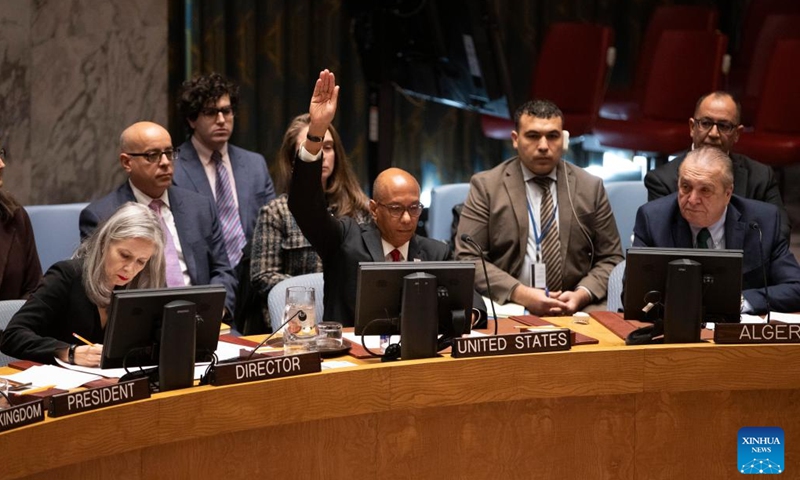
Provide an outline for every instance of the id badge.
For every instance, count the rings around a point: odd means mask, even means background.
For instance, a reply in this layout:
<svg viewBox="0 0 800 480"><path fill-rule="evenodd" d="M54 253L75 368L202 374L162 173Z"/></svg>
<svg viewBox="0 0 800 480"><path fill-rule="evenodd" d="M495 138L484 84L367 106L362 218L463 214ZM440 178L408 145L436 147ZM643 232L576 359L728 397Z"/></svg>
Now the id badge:
<svg viewBox="0 0 800 480"><path fill-rule="evenodd" d="M546 289L546 267L544 263L536 262L531 265L531 275L533 287L539 289Z"/></svg>

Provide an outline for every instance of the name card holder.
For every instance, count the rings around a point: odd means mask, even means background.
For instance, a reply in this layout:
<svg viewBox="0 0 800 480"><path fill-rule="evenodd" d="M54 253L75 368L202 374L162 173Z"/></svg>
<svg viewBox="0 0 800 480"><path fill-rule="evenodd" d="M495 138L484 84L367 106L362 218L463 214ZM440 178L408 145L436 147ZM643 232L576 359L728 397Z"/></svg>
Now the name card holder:
<svg viewBox="0 0 800 480"><path fill-rule="evenodd" d="M264 357L251 360L232 363L214 365L209 372L209 384L217 386L293 376L311 373L317 373L321 371L321 358L319 352L311 352L302 354L274 357Z"/></svg>
<svg viewBox="0 0 800 480"><path fill-rule="evenodd" d="M51 399L49 409L49 416L54 418L131 402L144 399L150 398L150 390L148 380L144 378L131 381L119 383L112 385L55 395Z"/></svg>
<svg viewBox="0 0 800 480"><path fill-rule="evenodd" d="M800 343L800 324L773 323L765 324L738 324L716 323L714 330L714 342L718 344L773 344Z"/></svg>
<svg viewBox="0 0 800 480"><path fill-rule="evenodd" d="M452 350L452 357L457 358L492 356L570 350L572 343L571 331L565 327L558 329L549 329L545 331L536 331L493 336L467 337L454 339Z"/></svg>
<svg viewBox="0 0 800 480"><path fill-rule="evenodd" d="M42 421L44 420L44 410L43 401L41 399L8 408L4 410L0 410L0 432L6 431Z"/></svg>

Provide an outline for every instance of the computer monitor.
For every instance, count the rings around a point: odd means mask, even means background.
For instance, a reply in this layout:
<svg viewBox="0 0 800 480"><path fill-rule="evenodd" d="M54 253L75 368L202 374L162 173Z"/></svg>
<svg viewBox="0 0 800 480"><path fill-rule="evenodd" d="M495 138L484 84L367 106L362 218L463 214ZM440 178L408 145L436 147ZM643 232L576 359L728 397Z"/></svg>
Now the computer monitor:
<svg viewBox="0 0 800 480"><path fill-rule="evenodd" d="M438 297L440 333L452 325L451 313L455 311L464 315L462 325L455 333L459 335L469 332L474 293L475 263L466 261L443 261L439 262L359 262L355 318L355 333L359 335L399 335L404 276L419 272L435 275L437 281L439 293Z"/></svg>
<svg viewBox="0 0 800 480"><path fill-rule="evenodd" d="M209 361L216 350L225 301L226 292L224 287L219 285L152 289L122 290L113 292L106 329L101 360L101 368L115 368L131 366L154 365L158 363L158 351L157 346L161 338L161 326L165 305L178 300L195 303L196 313L196 361Z"/></svg>
<svg viewBox="0 0 800 480"><path fill-rule="evenodd" d="M655 321L658 309L654 309L647 313L641 310L651 300L663 301L666 296L667 271L669 262L682 259L694 260L702 265L702 309L704 322L719 322L738 323L740 318L742 282L743 250L727 250L633 247L627 250L625 274L624 304L624 318L630 320ZM646 299L651 292L660 292L655 297Z"/></svg>

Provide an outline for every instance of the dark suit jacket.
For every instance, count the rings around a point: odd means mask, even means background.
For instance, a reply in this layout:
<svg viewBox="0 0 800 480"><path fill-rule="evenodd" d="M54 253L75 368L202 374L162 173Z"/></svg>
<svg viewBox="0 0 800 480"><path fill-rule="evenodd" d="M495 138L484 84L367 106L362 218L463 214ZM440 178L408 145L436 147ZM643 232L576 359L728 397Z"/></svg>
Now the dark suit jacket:
<svg viewBox="0 0 800 480"><path fill-rule="evenodd" d="M757 313L767 313L767 304L763 282L762 258L767 260L766 273L771 307L773 311L788 312L800 312L800 267L789 249L787 240L780 232L780 214L774 205L733 195L727 209L725 225L725 244L727 249L743 249L743 295ZM638 209L634 231L634 246L644 246L666 248L692 248L693 242L690 226L681 215L676 193L645 204ZM759 232L750 226L756 222L761 229L763 242L759 241Z"/></svg>
<svg viewBox="0 0 800 480"><path fill-rule="evenodd" d="M230 313L234 312L235 298L237 282L230 265L224 245L221 227L218 221L215 207L210 199L194 192L173 186L169 188L168 194L177 232L192 285L220 284L226 288L226 307ZM115 191L93 202L82 211L80 217L80 228L82 240L92 233L99 223L109 218L119 206L127 202L137 202L128 180Z"/></svg>
<svg viewBox="0 0 800 480"><path fill-rule="evenodd" d="M781 233L788 239L791 231L791 227L786 210L782 202L778 184L771 167L755 161L744 155L733 153L730 156L732 161L734 173L734 194L746 198L762 201L776 205L780 211L781 219ZM645 185L648 191L648 202L663 197L677 191L677 184L679 167L688 152L684 152L672 161L658 168L647 173L644 180Z"/></svg>
<svg viewBox="0 0 800 480"><path fill-rule="evenodd" d="M307 162L297 159L294 166L289 198L289 208L302 232L314 247L322 260L324 281L324 319L339 322L346 326L353 326L355 318L355 306L357 286L358 262L385 262L380 232L373 223L360 225L352 217L335 218L327 211L324 194L320 180L322 161ZM449 249L445 243L414 235L409 243L408 260L440 261L449 259ZM485 311L485 306L480 309Z"/></svg>
<svg viewBox="0 0 800 480"><path fill-rule="evenodd" d="M71 333L75 332L94 343L104 343L104 330L101 326L99 311L86 295L82 280L82 268L83 260L75 259L56 262L43 277L41 286L35 290L28 300L14 316L3 334L0 348L2 352L13 357L44 363L55 363L54 356L56 350L63 349L76 342Z"/></svg>
<svg viewBox="0 0 800 480"><path fill-rule="evenodd" d="M251 239L260 208L276 197L273 182L267 169L267 163L262 155L235 146L228 143L228 151L236 187L236 192L239 205L239 213L247 241ZM173 180L174 185L202 194L213 201L214 197L202 163L191 141L187 140L179 148L179 157L175 165Z"/></svg>
<svg viewBox="0 0 800 480"><path fill-rule="evenodd" d="M28 298L29 294L35 289L42 277L42 271L30 220L24 208L19 206L11 219L4 223L0 223L0 300L19 299Z"/></svg>
<svg viewBox="0 0 800 480"><path fill-rule="evenodd" d="M502 303L509 301L513 289L520 283L517 279L523 266L529 233L526 187L519 160L516 156L488 171L472 176L469 194L462 210L456 238L456 259L479 261L479 255L473 246L461 240L461 234L469 234L487 253L487 267L495 300ZM583 286L589 289L597 299L604 299L607 293L608 278L613 267L622 260L621 244L615 221L601 180L578 167L561 160L557 167L557 186L559 225L559 236L561 247L563 288L570 290ZM476 284L479 291L486 292L486 283L483 275L476 275ZM591 245L575 218L575 213L591 238Z"/></svg>

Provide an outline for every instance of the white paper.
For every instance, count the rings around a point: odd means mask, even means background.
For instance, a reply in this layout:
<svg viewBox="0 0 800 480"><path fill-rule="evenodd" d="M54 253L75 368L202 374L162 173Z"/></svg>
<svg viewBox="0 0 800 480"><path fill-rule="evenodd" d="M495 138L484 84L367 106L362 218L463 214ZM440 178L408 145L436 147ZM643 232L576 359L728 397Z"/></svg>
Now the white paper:
<svg viewBox="0 0 800 480"><path fill-rule="evenodd" d="M740 314L740 323L745 324L766 324L766 318L761 318L760 316L747 314Z"/></svg>
<svg viewBox="0 0 800 480"><path fill-rule="evenodd" d="M499 318L506 318L514 316L521 316L526 314L524 306L513 303L508 303L501 305L495 302L492 302ZM483 297L485 304L488 305L487 313L491 319L493 316L490 301L487 297Z"/></svg>
<svg viewBox="0 0 800 480"><path fill-rule="evenodd" d="M229 342L219 341L217 347L217 349L215 353L219 361L240 357L240 351L243 349L250 351L252 351L252 347L247 347Z"/></svg>
<svg viewBox="0 0 800 480"><path fill-rule="evenodd" d="M123 368L112 368L102 369L98 367L88 367L68 364L58 359L55 359L62 368L77 372L81 372L85 374L89 374L97 377L116 378L120 378L128 372ZM201 362L195 364L194 373L194 379L197 380L204 374L210 362ZM145 370L157 367L154 365L149 365L151 366L134 367L130 367L127 369L131 372L138 371L140 368Z"/></svg>
<svg viewBox="0 0 800 480"><path fill-rule="evenodd" d="M796 314L792 314L776 312L770 312L770 319L786 323L796 324L800 323L800 315Z"/></svg>
<svg viewBox="0 0 800 480"><path fill-rule="evenodd" d="M355 363L347 361L337 361L325 360L321 365L322 370L326 370L340 368L358 366Z"/></svg>
<svg viewBox="0 0 800 480"><path fill-rule="evenodd" d="M68 390L78 387L92 381L102 378L100 375L94 375L87 373L70 370L51 365L37 365L15 374L7 375L2 375L2 377L19 383L31 383L31 389L52 386L59 389ZM18 391L17 394L24 394L26 391Z"/></svg>

